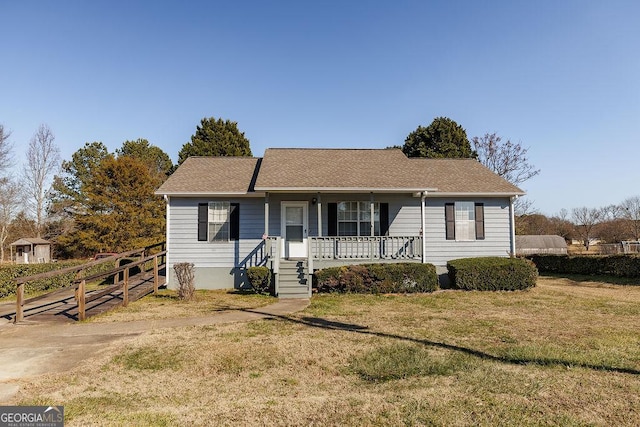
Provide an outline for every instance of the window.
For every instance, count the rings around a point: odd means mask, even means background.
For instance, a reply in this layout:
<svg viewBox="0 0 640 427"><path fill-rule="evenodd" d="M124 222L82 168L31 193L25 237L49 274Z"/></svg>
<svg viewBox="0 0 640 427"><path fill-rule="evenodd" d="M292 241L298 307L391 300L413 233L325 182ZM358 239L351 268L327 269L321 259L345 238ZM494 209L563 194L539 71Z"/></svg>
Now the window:
<svg viewBox="0 0 640 427"><path fill-rule="evenodd" d="M328 203L328 236L371 236L371 202L340 202L338 203ZM378 236L383 235L388 231L388 203L384 203L374 202L373 222L374 228L374 235Z"/></svg>
<svg viewBox="0 0 640 427"><path fill-rule="evenodd" d="M338 211L337 215L338 225L338 236L371 236L371 209L370 202L340 202L337 207ZM374 235L380 235L380 203L374 203Z"/></svg>
<svg viewBox="0 0 640 427"><path fill-rule="evenodd" d="M230 206L228 202L210 202L208 206L208 241L229 241L229 215Z"/></svg>
<svg viewBox="0 0 640 427"><path fill-rule="evenodd" d="M484 231L484 205L481 203L476 203L468 201L462 201L458 202L445 204L446 239L451 240L464 241L481 240L485 238Z"/></svg>
<svg viewBox="0 0 640 427"><path fill-rule="evenodd" d="M239 204L225 201L214 201L216 202L202 203L198 205L198 241L223 242L239 239Z"/></svg>

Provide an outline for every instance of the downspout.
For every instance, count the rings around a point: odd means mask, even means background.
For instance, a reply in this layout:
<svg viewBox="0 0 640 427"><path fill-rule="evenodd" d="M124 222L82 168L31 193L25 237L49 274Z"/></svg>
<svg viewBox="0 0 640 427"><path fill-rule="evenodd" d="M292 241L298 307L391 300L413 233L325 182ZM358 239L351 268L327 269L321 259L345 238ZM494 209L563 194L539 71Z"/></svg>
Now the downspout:
<svg viewBox="0 0 640 427"><path fill-rule="evenodd" d="M510 197L510 214L511 230L510 255L512 257L514 257L516 252L515 237L515 221L514 202L518 197L517 195L515 196Z"/></svg>
<svg viewBox="0 0 640 427"><path fill-rule="evenodd" d="M425 217L426 211L426 199L428 192L424 190L421 195L421 231L422 237L422 263L426 263L426 221Z"/></svg>
<svg viewBox="0 0 640 427"><path fill-rule="evenodd" d="M170 263L169 258L170 253L169 250L170 223L170 198L166 195L164 195L166 206L166 227L165 248L166 252L165 257L165 284L168 289L170 285L170 274L171 270L169 267Z"/></svg>

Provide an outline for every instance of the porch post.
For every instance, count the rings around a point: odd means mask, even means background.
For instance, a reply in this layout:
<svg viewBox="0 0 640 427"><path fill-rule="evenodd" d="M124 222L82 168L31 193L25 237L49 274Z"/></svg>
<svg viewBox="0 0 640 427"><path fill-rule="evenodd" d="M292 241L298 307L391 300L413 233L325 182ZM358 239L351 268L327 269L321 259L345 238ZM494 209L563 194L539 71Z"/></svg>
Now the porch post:
<svg viewBox="0 0 640 427"><path fill-rule="evenodd" d="M424 191L421 196L421 223L422 257L422 263L426 263L426 221L425 217L426 207L426 201L427 191Z"/></svg>
<svg viewBox="0 0 640 427"><path fill-rule="evenodd" d="M269 236L269 194L268 191L265 195L264 210L265 208L264 215L265 219L264 232L264 236L267 237Z"/></svg>
<svg viewBox="0 0 640 427"><path fill-rule="evenodd" d="M375 212L374 205L374 195L372 191L370 194L370 236L375 236L374 213Z"/></svg>
<svg viewBox="0 0 640 427"><path fill-rule="evenodd" d="M514 204L514 200L518 198L518 196L513 196L509 198L510 202L509 206L510 210L510 235L511 239L510 246L510 256L515 256L516 251L515 240L515 219Z"/></svg>
<svg viewBox="0 0 640 427"><path fill-rule="evenodd" d="M164 262L165 266L165 287L169 289L171 282L171 276L169 268L170 264L170 256L168 248L170 247L170 228L171 220L170 222L171 212L170 197L164 194L164 198L166 203L166 233L165 246L164 248L166 251Z"/></svg>
<svg viewBox="0 0 640 427"><path fill-rule="evenodd" d="M317 233L318 237L322 237L322 210L321 205L322 207L321 195L319 191L317 194L317 221L318 231Z"/></svg>
<svg viewBox="0 0 640 427"><path fill-rule="evenodd" d="M371 237L375 236L375 230L374 211L375 213L374 204L374 195L372 191L370 194L370 235ZM370 241L369 249L370 251L370 259L374 260L375 256L375 243L373 237ZM382 249L380 249L380 257L382 254Z"/></svg>

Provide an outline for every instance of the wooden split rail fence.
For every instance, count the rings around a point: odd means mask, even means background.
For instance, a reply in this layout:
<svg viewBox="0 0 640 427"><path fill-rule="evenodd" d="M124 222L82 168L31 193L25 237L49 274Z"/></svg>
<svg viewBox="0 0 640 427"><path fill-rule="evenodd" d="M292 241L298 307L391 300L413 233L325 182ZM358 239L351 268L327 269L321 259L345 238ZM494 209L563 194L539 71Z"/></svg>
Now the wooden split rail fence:
<svg viewBox="0 0 640 427"><path fill-rule="evenodd" d="M129 302L129 289L131 268L139 267L142 275L148 274L145 266L148 262L153 264L153 294L157 293L160 285L159 280L159 268L166 263L166 256L165 241L144 248L128 251L80 265L15 279L16 289L16 312L14 324L24 319L24 304L37 301L48 297L50 293L24 300L24 293L25 284L33 281L52 278L66 274L75 273L75 278L67 289L74 288L78 309L78 320L86 320L86 304L96 300L118 290L122 289L122 305L127 306ZM112 277L114 284L98 292L93 291L87 296L87 283ZM87 276L83 275L88 269L109 262L116 262L116 267L107 271ZM135 257L139 257L137 261L122 264L122 261ZM149 254L159 247L160 251ZM56 292L61 290L56 288Z"/></svg>

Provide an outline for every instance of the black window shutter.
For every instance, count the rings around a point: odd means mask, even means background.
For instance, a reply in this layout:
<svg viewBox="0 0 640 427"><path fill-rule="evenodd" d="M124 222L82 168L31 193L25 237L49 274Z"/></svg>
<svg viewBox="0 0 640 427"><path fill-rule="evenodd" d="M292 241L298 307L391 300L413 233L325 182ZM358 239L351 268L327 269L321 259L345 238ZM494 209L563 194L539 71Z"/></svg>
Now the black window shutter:
<svg viewBox="0 0 640 427"><path fill-rule="evenodd" d="M380 235L382 236L386 236L388 232L389 226L389 204L387 203L380 203Z"/></svg>
<svg viewBox="0 0 640 427"><path fill-rule="evenodd" d="M230 203L230 240L240 240L240 222L239 207L239 203Z"/></svg>
<svg viewBox="0 0 640 427"><path fill-rule="evenodd" d="M208 203L198 203L198 241L207 241L208 221Z"/></svg>
<svg viewBox="0 0 640 427"><path fill-rule="evenodd" d="M337 236L337 203L328 203L328 224L327 222L328 230L328 236Z"/></svg>
<svg viewBox="0 0 640 427"><path fill-rule="evenodd" d="M446 240L455 240L455 203L445 203L445 212L446 234ZM423 233L424 236L424 230Z"/></svg>
<svg viewBox="0 0 640 427"><path fill-rule="evenodd" d="M475 203L475 223L476 239L481 240L485 239L484 216L484 207L483 203Z"/></svg>

